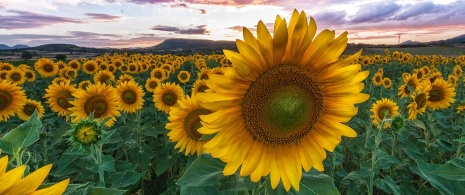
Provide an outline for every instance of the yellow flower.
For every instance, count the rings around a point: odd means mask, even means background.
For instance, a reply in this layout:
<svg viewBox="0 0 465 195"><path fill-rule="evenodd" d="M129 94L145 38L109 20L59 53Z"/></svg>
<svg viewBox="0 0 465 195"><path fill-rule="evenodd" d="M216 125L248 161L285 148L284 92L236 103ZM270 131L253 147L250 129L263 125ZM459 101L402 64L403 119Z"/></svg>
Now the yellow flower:
<svg viewBox="0 0 465 195"><path fill-rule="evenodd" d="M288 26L286 20L277 15L272 37L262 20L257 25L258 40L247 28L243 28L244 40L236 40L239 52L224 50L225 55L232 63L233 68L227 68L225 75L210 74L206 83L214 93L210 92L197 94L202 106L215 112L209 115L200 116L205 125L198 131L203 134L216 134L204 147L205 151L227 163L222 174L227 175L233 174L240 168L240 176L250 176L253 183L270 174L271 187L275 189L281 180L287 192L292 187L298 191L303 169L308 172L312 167L320 171L324 170L323 161L326 157L325 149L332 152L341 140L341 136L354 137L358 134L351 128L343 124L357 114L358 108L353 105L366 101L370 95L360 93L364 87L363 81L369 76L369 71L362 71L361 64L349 64L361 57L361 51L342 60L337 59L347 46L347 31L335 38L335 31L324 30L316 36L316 24L312 17L308 23L306 13L294 10Z"/></svg>
<svg viewBox="0 0 465 195"><path fill-rule="evenodd" d="M75 70L79 70L81 67L81 65L79 61L75 59L76 60L72 60L68 62L68 67L69 67Z"/></svg>
<svg viewBox="0 0 465 195"><path fill-rule="evenodd" d="M183 98L184 94L183 90L182 89L178 84L170 83L164 83L160 85L162 86L156 87L156 88L154 92L153 100L157 109L164 112L168 114L170 112L170 108L173 106L177 105L177 101Z"/></svg>
<svg viewBox="0 0 465 195"><path fill-rule="evenodd" d="M411 92L409 88L410 86L414 91L420 83L419 82L416 76L417 75L413 75L407 74L403 77L405 83L398 88L399 92L398 91L398 95L400 95L402 99L403 98L409 95Z"/></svg>
<svg viewBox="0 0 465 195"><path fill-rule="evenodd" d="M6 173L6 169L8 164L8 156L0 157L0 194L21 195L26 194L30 195L43 194L62 194L66 189L70 179L66 179L47 188L41 189L36 191L51 170L52 166L51 164L43 166L30 174L24 178L22 177L27 166L23 165L15 168L7 172Z"/></svg>
<svg viewBox="0 0 465 195"><path fill-rule="evenodd" d="M421 91L419 92L412 92L410 96L411 98L411 103L406 107L409 109L408 112L408 119L410 120L414 120L416 119L418 114L422 115L426 110L427 105L428 101L429 95L427 91Z"/></svg>
<svg viewBox="0 0 465 195"><path fill-rule="evenodd" d="M150 76L158 79L161 81L165 80L166 78L166 71L164 69L160 68L156 68L152 70L150 74Z"/></svg>
<svg viewBox="0 0 465 195"><path fill-rule="evenodd" d="M85 61L83 65L82 66L82 70L87 74L91 74L89 75L95 74L98 70L98 66L97 62L96 62L92 60L88 60L90 61Z"/></svg>
<svg viewBox="0 0 465 195"><path fill-rule="evenodd" d="M3 80L4 81L0 81L0 122L2 121L6 121L8 120L10 116L14 116L17 111L21 109L22 109L25 104L27 99L24 90L20 87L7 81Z"/></svg>
<svg viewBox="0 0 465 195"><path fill-rule="evenodd" d="M79 90L72 95L76 98L74 100L69 102L75 107L69 109L73 112L69 115L76 118L74 118L73 122L77 122L81 119L86 119L94 111L94 118L98 119L101 121L106 118L111 117L111 119L105 123L105 126L110 127L113 125L116 120L115 116L120 116L119 107L119 103L117 100L117 94L113 87L109 85L103 84L99 82L99 83L93 85L89 85L86 90Z"/></svg>
<svg viewBox="0 0 465 195"><path fill-rule="evenodd" d="M34 69L38 72L40 76L44 78L47 77L51 77L55 76L58 72L59 70L57 64L53 63L53 61L47 58L42 58L37 61L36 61L34 65Z"/></svg>
<svg viewBox="0 0 465 195"><path fill-rule="evenodd" d="M94 78L94 83L99 83L97 82L103 83L107 83L108 81L112 81L116 79L115 78L114 74L106 70L100 70L95 74L93 80Z"/></svg>
<svg viewBox="0 0 465 195"><path fill-rule="evenodd" d="M385 88L390 88L392 86L392 82L391 79L390 79L387 77L383 78L383 82L382 80L383 86Z"/></svg>
<svg viewBox="0 0 465 195"><path fill-rule="evenodd" d="M154 77L151 77L147 79L146 82L145 86L146 90L153 93L157 87L161 85L161 84L160 80Z"/></svg>
<svg viewBox="0 0 465 195"><path fill-rule="evenodd" d="M128 113L133 113L142 108L144 101L143 97L145 94L141 87L134 81L132 80L130 81L121 83L116 87L116 91L118 96L118 100L120 104L120 109L125 112Z"/></svg>
<svg viewBox="0 0 465 195"><path fill-rule="evenodd" d="M128 82L132 80L134 81L134 79L131 75L125 74L124 74L120 76L117 82L118 85L124 83L124 82Z"/></svg>
<svg viewBox="0 0 465 195"><path fill-rule="evenodd" d="M23 70L23 71L25 74L25 76L28 82L34 82L36 79L36 75L34 71L29 69L27 70Z"/></svg>
<svg viewBox="0 0 465 195"><path fill-rule="evenodd" d="M198 79L194 84L191 92L192 96L195 96L197 93L202 92L207 92L205 91L209 89L209 88L206 83L206 80L200 79Z"/></svg>
<svg viewBox="0 0 465 195"><path fill-rule="evenodd" d="M372 79L374 85L377 86L381 86L383 84L383 80L382 73L378 72L376 73L375 73Z"/></svg>
<svg viewBox="0 0 465 195"><path fill-rule="evenodd" d="M213 113L209 110L201 107L194 96L192 97L186 96L180 100L180 103L176 106L171 108L168 119L169 119L169 123L166 124L166 127L169 131L167 135L171 141L176 143L175 148L179 148L179 151L185 153L185 155L197 153L198 156L203 153L203 145L207 142L206 140L202 141L198 140L203 136L197 131L202 125L199 116Z"/></svg>
<svg viewBox="0 0 465 195"><path fill-rule="evenodd" d="M431 85L431 89L429 90L428 107L429 107L433 110L444 109L449 107L451 103L452 103L456 102L454 98L456 94L455 89L451 84L441 78L439 78L434 81Z"/></svg>
<svg viewBox="0 0 465 195"><path fill-rule="evenodd" d="M73 95L71 95L77 91L75 87L68 82L62 82L60 83L53 83L49 85L47 89L45 89L46 93L43 97L47 99L47 102L49 105L52 111L56 112L60 116L65 116L71 113L70 109L73 105L68 102L73 99Z"/></svg>
<svg viewBox="0 0 465 195"><path fill-rule="evenodd" d="M178 79L181 83L185 83L189 82L190 78L190 73L187 71L180 71L178 75Z"/></svg>
<svg viewBox="0 0 465 195"><path fill-rule="evenodd" d="M370 111L374 114L370 116L373 120L371 122L377 126L377 128L380 128L382 123L384 119L391 119L398 115L398 110L399 108L396 102L386 98L382 98L381 100L377 100L372 106ZM391 126L391 122L389 121L384 121L384 124L383 128L390 128Z"/></svg>
<svg viewBox="0 0 465 195"><path fill-rule="evenodd" d="M21 69L15 68L8 72L6 76L6 80L12 83L12 84L21 85L26 81L26 76L24 72Z"/></svg>
<svg viewBox="0 0 465 195"><path fill-rule="evenodd" d="M26 103L23 107L22 109L18 110L17 114L20 119L24 121L27 121L37 108L39 120L40 119L42 118L44 113L45 113L44 107L42 106L41 102L29 99L27 99Z"/></svg>

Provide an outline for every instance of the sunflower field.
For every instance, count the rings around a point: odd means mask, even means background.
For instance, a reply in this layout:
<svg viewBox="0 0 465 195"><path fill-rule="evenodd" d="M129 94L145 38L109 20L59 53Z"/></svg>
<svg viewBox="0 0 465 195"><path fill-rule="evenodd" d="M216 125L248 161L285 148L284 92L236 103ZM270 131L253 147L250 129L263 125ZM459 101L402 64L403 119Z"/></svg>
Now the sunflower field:
<svg viewBox="0 0 465 195"><path fill-rule="evenodd" d="M277 15L273 32L269 32L264 23L260 21L257 26L257 37L244 27L244 40L236 40L238 52L225 50L223 54L179 56L171 55L114 53L96 57L59 61L43 58L36 61L0 62L0 194L221 194L465 194L465 158L463 147L465 140L465 81L462 68L465 64L465 56L417 55L386 49L384 54L363 55L362 50L352 54L342 54L348 43L347 32L337 36L330 30L317 31L316 22L303 12L294 11L289 22Z"/></svg>

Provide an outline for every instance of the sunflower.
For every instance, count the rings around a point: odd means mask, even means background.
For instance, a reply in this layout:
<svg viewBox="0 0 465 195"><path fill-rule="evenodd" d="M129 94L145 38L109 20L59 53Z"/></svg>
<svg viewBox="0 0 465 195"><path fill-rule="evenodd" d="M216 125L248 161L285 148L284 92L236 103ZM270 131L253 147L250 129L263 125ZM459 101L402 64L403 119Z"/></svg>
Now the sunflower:
<svg viewBox="0 0 465 195"><path fill-rule="evenodd" d="M0 62L0 70L4 70L8 71L13 69L15 68L14 65L13 65L9 63L4 63Z"/></svg>
<svg viewBox="0 0 465 195"><path fill-rule="evenodd" d="M138 73L139 69L139 67L137 63L129 63L128 66L128 70L129 72L134 74L137 73Z"/></svg>
<svg viewBox="0 0 465 195"><path fill-rule="evenodd" d="M456 108L457 112L455 113L459 114L464 112L465 110L465 103L462 103Z"/></svg>
<svg viewBox="0 0 465 195"><path fill-rule="evenodd" d="M179 148L179 152L184 152L186 156L190 154L195 154L199 155L203 153L203 145L207 142L206 140L202 141L198 140L202 137L202 134L198 132L198 128L202 127L201 121L199 116L209 114L213 113L209 110L201 107L194 96L190 97L186 96L181 99L179 105L171 108L168 119L170 121L166 125L166 129L168 129L167 135L172 142L176 143L175 148Z"/></svg>
<svg viewBox="0 0 465 195"><path fill-rule="evenodd" d="M387 77L383 78L383 79L382 83L384 88L390 88L392 86L392 82L390 78Z"/></svg>
<svg viewBox="0 0 465 195"><path fill-rule="evenodd" d="M164 112L168 114L170 112L170 108L178 104L177 101L184 97L184 92L182 89L178 84L172 83L164 83L157 87L156 86L154 93L153 100L157 109Z"/></svg>
<svg viewBox="0 0 465 195"><path fill-rule="evenodd" d="M455 102L454 98L456 94L455 89L451 84L441 78L440 79L436 79L432 84L431 82L431 89L429 90L428 107L429 107L433 110L444 109L450 106L450 104Z"/></svg>
<svg viewBox="0 0 465 195"><path fill-rule="evenodd" d="M382 77L383 75L381 73L377 72L377 74L376 72L372 78L373 84L376 86L381 86L383 83L383 77Z"/></svg>
<svg viewBox="0 0 465 195"><path fill-rule="evenodd" d="M463 71L460 65L456 65L453 70L454 75L456 75L458 77L462 76L463 72Z"/></svg>
<svg viewBox="0 0 465 195"><path fill-rule="evenodd" d="M10 70L0 70L0 80L6 80L6 77L9 71Z"/></svg>
<svg viewBox="0 0 465 195"><path fill-rule="evenodd" d="M429 79L432 84L436 79L441 78L443 77L441 72L437 71L438 72L434 72L431 74Z"/></svg>
<svg viewBox="0 0 465 195"><path fill-rule="evenodd" d="M127 65L123 65L118 68L123 72L128 72L129 68Z"/></svg>
<svg viewBox="0 0 465 195"><path fill-rule="evenodd" d="M85 62L84 63L82 66L82 70L87 74L95 74L98 70L98 66L97 62L93 61L94 60L90 60Z"/></svg>
<svg viewBox="0 0 465 195"><path fill-rule="evenodd" d="M156 68L152 70L150 74L150 76L158 79L161 81L165 80L166 78L166 71L164 69L160 68Z"/></svg>
<svg viewBox="0 0 465 195"><path fill-rule="evenodd" d="M42 118L44 113L45 113L44 107L42 106L41 102L29 99L27 99L25 104L22 109L18 110L17 114L19 118L23 120L23 121L27 121L37 108L39 120L40 119Z"/></svg>
<svg viewBox="0 0 465 195"><path fill-rule="evenodd" d="M113 61L113 65L117 68L122 67L120 66L124 65L124 62L120 59L115 60Z"/></svg>
<svg viewBox="0 0 465 195"><path fill-rule="evenodd" d="M20 87L7 81L3 80L4 81L0 81L0 122L2 121L6 121L8 120L10 116L14 116L16 112L23 108L25 104L27 99L24 90Z"/></svg>
<svg viewBox="0 0 465 195"><path fill-rule="evenodd" d="M66 179L49 187L37 190L52 168L51 164L46 165L38 169L31 173L27 176L23 178L22 177L26 169L26 165L19 166L10 170L6 173L6 169L8 166L8 154L0 159L0 183L3 185L0 185L0 194L62 194L66 189L70 179Z"/></svg>
<svg viewBox="0 0 465 195"><path fill-rule="evenodd" d="M411 92L409 88L409 87L414 90L418 87L420 83L419 82L416 76L417 75L412 75L408 74L404 77L404 81L405 83L398 88L398 95L400 95L402 99L403 98L409 95Z"/></svg>
<svg viewBox="0 0 465 195"><path fill-rule="evenodd" d="M114 65L110 64L109 66L108 64L108 71L114 73L115 73L117 69Z"/></svg>
<svg viewBox="0 0 465 195"><path fill-rule="evenodd" d="M240 53L224 50L225 55L232 63L232 72L222 75L210 74L206 85L216 93L198 93L197 97L205 108L216 112L209 115L200 116L204 126L198 130L203 134L216 134L204 147L205 151L227 163L222 174L227 175L233 174L241 167L240 176L250 175L251 181L256 182L269 174L272 188L276 188L280 180L288 192L292 186L298 191L303 169L308 172L312 167L323 172L323 161L326 157L326 150L333 151L341 140L341 136L355 137L357 133L351 128L343 124L357 114L358 108L353 105L366 101L370 95L360 93L364 87L363 81L369 76L369 71L363 71L360 64L349 64L360 57L361 51L349 57L337 60L347 45L347 31L335 38L335 31L324 30L316 36L316 24L312 17L308 23L304 11L300 14L295 10L287 27L287 21L277 16L272 38L263 22L259 22L257 27L258 39L245 27L243 31L245 41L239 40L235 41Z"/></svg>
<svg viewBox="0 0 465 195"><path fill-rule="evenodd" d="M448 81L452 86L453 87L455 88L457 85L458 77L454 75L449 75L448 77Z"/></svg>
<svg viewBox="0 0 465 195"><path fill-rule="evenodd" d="M189 82L190 78L190 73L187 71L180 71L178 75L178 79L181 83L185 83Z"/></svg>
<svg viewBox="0 0 465 195"><path fill-rule="evenodd" d="M23 70L23 71L25 74L25 76L27 80L27 82L34 82L36 80L36 76L35 71L28 69L30 70Z"/></svg>
<svg viewBox="0 0 465 195"><path fill-rule="evenodd" d="M423 66L421 69L422 69L426 78L427 75L428 77L431 72L431 69L427 66Z"/></svg>
<svg viewBox="0 0 465 195"><path fill-rule="evenodd" d="M198 78L204 80L208 80L209 78L210 73L211 75L210 69L206 68L202 68L201 71L198 72Z"/></svg>
<svg viewBox="0 0 465 195"><path fill-rule="evenodd" d="M99 71L108 70L108 64L102 62L102 63L99 64Z"/></svg>
<svg viewBox="0 0 465 195"><path fill-rule="evenodd" d="M58 68L58 70L60 70L66 67L66 63L65 65L62 61L58 61L56 64Z"/></svg>
<svg viewBox="0 0 465 195"><path fill-rule="evenodd" d="M56 112L60 116L65 116L71 113L69 109L73 106L69 101L73 98L72 94L76 92L77 90L74 85L70 85L70 82L62 82L58 84L57 83L53 83L49 85L47 89L45 89L46 93L43 97L47 99L47 102L49 105L52 111Z"/></svg>
<svg viewBox="0 0 465 195"><path fill-rule="evenodd" d="M384 73L384 69L383 68L379 68L377 72L380 74L381 74L382 77Z"/></svg>
<svg viewBox="0 0 465 195"><path fill-rule="evenodd" d="M192 96L193 96L200 92L207 92L205 91L209 89L209 88L206 83L206 80L199 79L193 84L192 93L191 91Z"/></svg>
<svg viewBox="0 0 465 195"><path fill-rule="evenodd" d="M83 80L85 81L81 81L79 84L79 89L84 90L86 90L89 85L92 85L92 82L88 80Z"/></svg>
<svg viewBox="0 0 465 195"><path fill-rule="evenodd" d="M154 77L151 77L147 79L145 85L146 90L153 93L157 87L161 85L161 84L160 80Z"/></svg>
<svg viewBox="0 0 465 195"><path fill-rule="evenodd" d="M127 82L135 79L130 75L126 74L124 74L120 76L117 82L118 85L122 84L123 82Z"/></svg>
<svg viewBox="0 0 465 195"><path fill-rule="evenodd" d="M415 69L414 72L416 76L419 81L423 79L425 75L423 69Z"/></svg>
<svg viewBox="0 0 465 195"><path fill-rule="evenodd" d="M102 142L105 134L105 132L103 129L102 125L95 120L91 119L87 119L85 120L80 120L72 125L72 130L68 132L70 136L68 140L70 144L80 148L82 148L92 146L98 144Z"/></svg>
<svg viewBox="0 0 465 195"><path fill-rule="evenodd" d="M93 85L89 85L86 90L79 90L72 94L75 98L74 100L69 102L74 106L69 109L73 112L69 115L75 117L73 122L77 122L81 119L86 119L94 111L94 117L100 121L106 118L111 117L111 119L104 125L108 127L114 126L113 125L116 120L115 116L120 116L119 108L118 106L119 104L117 100L118 98L117 94L113 87L104 83L99 82Z"/></svg>
<svg viewBox="0 0 465 195"><path fill-rule="evenodd" d="M167 62L168 63L163 64L160 68L164 69L165 70L165 74L169 75L169 74L173 72L174 68L172 65Z"/></svg>
<svg viewBox="0 0 465 195"><path fill-rule="evenodd" d="M52 82L52 83L56 83L59 84L63 82L70 82L70 80L66 78L61 77L57 77L53 79Z"/></svg>
<svg viewBox="0 0 465 195"><path fill-rule="evenodd" d="M34 69L38 72L40 76L44 78L48 77L52 77L56 75L57 74L59 70L57 64L53 63L53 61L47 58L42 58L37 61L36 61L34 65Z"/></svg>
<svg viewBox="0 0 465 195"><path fill-rule="evenodd" d="M418 114L423 114L425 111L427 106L429 95L430 94L426 91L422 91L418 92L412 92L410 96L411 98L411 103L407 105L408 110L409 108L408 115L409 113L408 118L410 120L415 120Z"/></svg>
<svg viewBox="0 0 465 195"><path fill-rule="evenodd" d="M79 61L75 59L76 60L72 60L68 62L68 67L69 67L75 70L79 70L81 67L81 65Z"/></svg>
<svg viewBox="0 0 465 195"><path fill-rule="evenodd" d="M77 70L73 69L69 67L68 67L63 70L67 70L65 72L65 78L71 79L71 80L77 77L78 75Z"/></svg>
<svg viewBox="0 0 465 195"><path fill-rule="evenodd" d="M27 70L31 70L31 67L29 65L25 64L21 64L16 68L23 70L23 71Z"/></svg>
<svg viewBox="0 0 465 195"><path fill-rule="evenodd" d="M22 85L26 81L26 77L24 72L21 69L15 68L9 71L8 72L6 76L6 80L14 84L18 85Z"/></svg>
<svg viewBox="0 0 465 195"><path fill-rule="evenodd" d="M141 87L133 80L126 82L124 82L118 85L116 89L118 97L118 100L120 104L120 109L125 112L128 113L133 113L142 108L144 101L143 97L145 94Z"/></svg>
<svg viewBox="0 0 465 195"><path fill-rule="evenodd" d="M100 82L101 83L106 83L111 82L115 80L115 78L114 74L106 70L100 70L95 74L93 79L95 84L96 83Z"/></svg>
<svg viewBox="0 0 465 195"><path fill-rule="evenodd" d="M386 98L382 98L381 100L377 100L372 106L370 110L373 114L371 117L373 119L372 122L374 124L379 128L380 128L383 121L384 120L384 124L383 128L390 128L391 126L390 120L385 120L386 119L392 119L398 115L398 110L399 108L396 102Z"/></svg>

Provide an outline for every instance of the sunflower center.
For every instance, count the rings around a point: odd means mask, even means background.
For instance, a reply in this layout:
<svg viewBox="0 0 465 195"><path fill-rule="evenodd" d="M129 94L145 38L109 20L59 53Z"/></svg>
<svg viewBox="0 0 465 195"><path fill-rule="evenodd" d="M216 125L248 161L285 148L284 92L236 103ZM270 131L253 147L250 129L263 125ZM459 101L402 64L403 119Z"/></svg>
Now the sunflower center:
<svg viewBox="0 0 465 195"><path fill-rule="evenodd" d="M376 79L375 77L376 82L381 82L381 77L380 76L376 76Z"/></svg>
<svg viewBox="0 0 465 195"><path fill-rule="evenodd" d="M386 116L388 116L390 113L390 109L386 107L383 107L378 110L378 115L382 121Z"/></svg>
<svg viewBox="0 0 465 195"><path fill-rule="evenodd" d="M57 98L57 104L62 108L67 109L73 106L73 105L69 103L68 99L72 97L72 95L70 91L65 90L60 92L58 97Z"/></svg>
<svg viewBox="0 0 465 195"><path fill-rule="evenodd" d="M426 106L427 98L426 100L426 95L425 93L421 93L417 95L414 100L417 105L418 110L419 109L422 108Z"/></svg>
<svg viewBox="0 0 465 195"><path fill-rule="evenodd" d="M94 71L95 69L94 65L89 65L85 67L87 68L86 69L89 71Z"/></svg>
<svg viewBox="0 0 465 195"><path fill-rule="evenodd" d="M93 143L97 140L98 132L93 128L95 127L86 125L84 126L78 127L75 133L75 137L77 141L83 144L89 144Z"/></svg>
<svg viewBox="0 0 465 195"><path fill-rule="evenodd" d="M131 104L135 103L137 99L137 95L134 91L130 90L125 90L122 94L122 98L125 103Z"/></svg>
<svg viewBox="0 0 465 195"><path fill-rule="evenodd" d="M133 65L132 64L129 68L130 71L135 71L136 69L137 68Z"/></svg>
<svg viewBox="0 0 465 195"><path fill-rule="evenodd" d="M163 74L160 72L155 72L154 76L156 76L154 77L159 79L162 78Z"/></svg>
<svg viewBox="0 0 465 195"><path fill-rule="evenodd" d="M53 67L52 65L48 64L46 66L45 64L43 68L45 72L52 72L54 68Z"/></svg>
<svg viewBox="0 0 465 195"><path fill-rule="evenodd" d="M0 90L0 111L8 107L11 103L13 99L12 95L8 92L4 90Z"/></svg>
<svg viewBox="0 0 465 195"><path fill-rule="evenodd" d="M75 72L73 71L68 71L68 76L71 77L75 77Z"/></svg>
<svg viewBox="0 0 465 195"><path fill-rule="evenodd" d="M200 78L200 79L204 80L208 80L209 78L210 77L206 74L202 74Z"/></svg>
<svg viewBox="0 0 465 195"><path fill-rule="evenodd" d="M186 132L186 133L191 139L198 140L202 137L202 134L198 132L198 129L202 127L201 123L200 122L201 120L199 116L201 115L205 115L213 113L211 111L206 109L201 108L192 111L187 115L184 121L184 129Z"/></svg>
<svg viewBox="0 0 465 195"><path fill-rule="evenodd" d="M150 82L149 84L150 88L154 89L155 88L157 87L157 83L155 82Z"/></svg>
<svg viewBox="0 0 465 195"><path fill-rule="evenodd" d="M25 74L26 78L30 79L33 78L33 73L29 72L28 72Z"/></svg>
<svg viewBox="0 0 465 195"><path fill-rule="evenodd" d="M323 108L323 96L317 83L313 79L312 75L300 67L289 65L283 65L272 68L261 75L251 85L242 102L242 113L246 128L255 139L274 146L295 143L309 133L317 122Z"/></svg>
<svg viewBox="0 0 465 195"><path fill-rule="evenodd" d="M94 96L93 96L86 101L84 107L86 114L89 115L93 112L94 112L95 119L96 118L100 118L107 112L107 108L108 106L107 101L104 96L100 95L96 95Z"/></svg>
<svg viewBox="0 0 465 195"><path fill-rule="evenodd" d="M105 82L111 78L107 75L101 75L99 78L99 82L103 83L107 83Z"/></svg>
<svg viewBox="0 0 465 195"><path fill-rule="evenodd" d="M444 99L444 92L442 90L438 89L431 89L429 93L429 97L428 100L434 102L440 101L440 100Z"/></svg>
<svg viewBox="0 0 465 195"><path fill-rule="evenodd" d="M181 73L180 78L184 80L187 79L187 74L182 74Z"/></svg>
<svg viewBox="0 0 465 195"><path fill-rule="evenodd" d="M13 73L11 76L11 79L14 81L20 81L21 79L21 75L17 73Z"/></svg>
<svg viewBox="0 0 465 195"><path fill-rule="evenodd" d="M26 105L25 105L23 109L24 113L25 113L29 116L31 116L34 112L36 110L36 106L28 104Z"/></svg>
<svg viewBox="0 0 465 195"><path fill-rule="evenodd" d="M167 91L162 95L162 99L163 103L169 106L171 106L175 104L176 104L177 100L177 97L175 93L171 91Z"/></svg>
<svg viewBox="0 0 465 195"><path fill-rule="evenodd" d="M201 85L200 87L199 85L198 92L205 92L208 88L209 90L209 87L205 85Z"/></svg>

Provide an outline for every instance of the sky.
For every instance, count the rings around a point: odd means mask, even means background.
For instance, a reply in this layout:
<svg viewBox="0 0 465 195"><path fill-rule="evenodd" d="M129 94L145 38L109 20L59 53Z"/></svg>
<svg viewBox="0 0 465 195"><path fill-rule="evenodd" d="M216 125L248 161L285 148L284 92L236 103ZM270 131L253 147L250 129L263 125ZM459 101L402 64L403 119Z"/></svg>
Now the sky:
<svg viewBox="0 0 465 195"><path fill-rule="evenodd" d="M397 44L400 36L400 42L409 40L424 42L442 40L465 34L465 0L301 0L215 0L211 1L201 0L33 0L0 0L0 44L10 45L23 44L30 46L54 43L65 43L88 47L104 47L121 48L154 46L169 38L207 39L214 40L231 40L242 39L243 26L254 32L258 21L263 21L271 32L277 14L288 21L294 9L305 12L308 17L313 17L317 24L317 32L327 29L335 30L337 36L347 30L350 43L389 44Z"/></svg>

